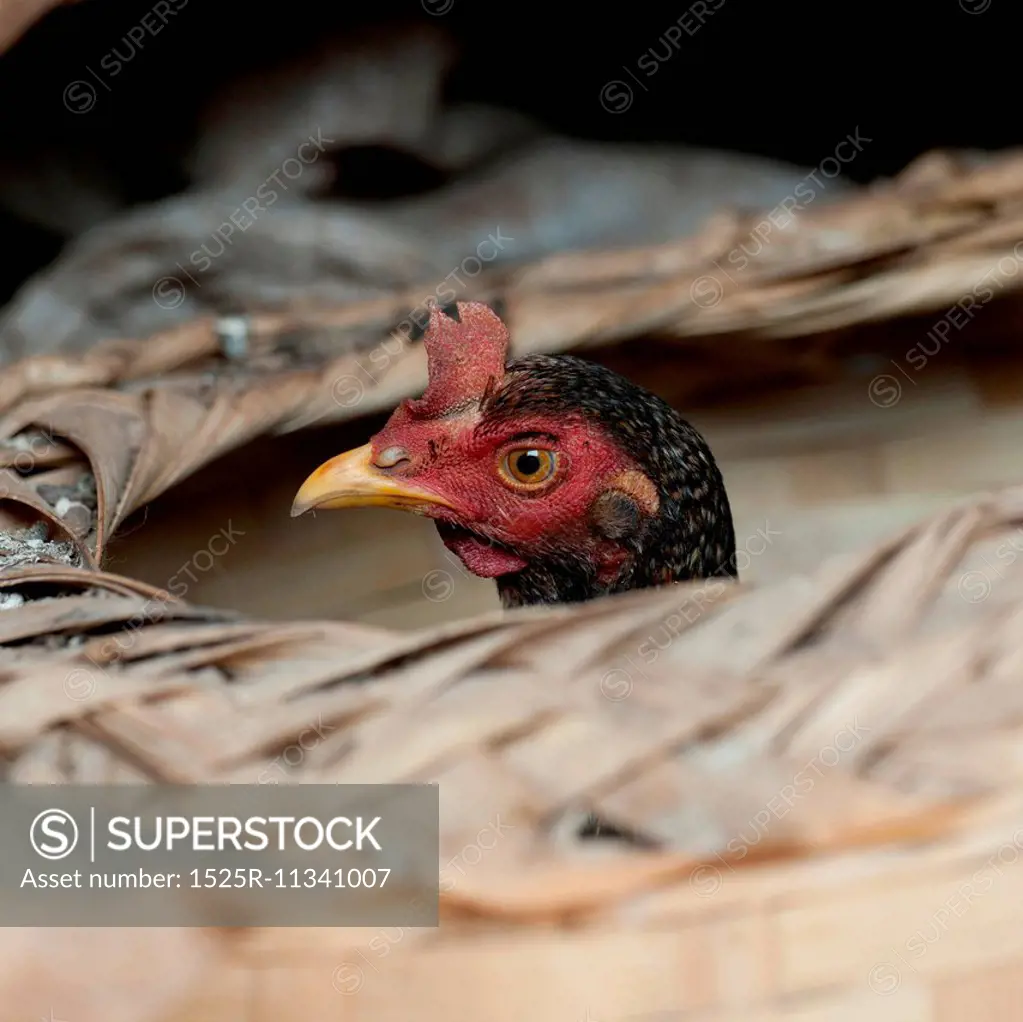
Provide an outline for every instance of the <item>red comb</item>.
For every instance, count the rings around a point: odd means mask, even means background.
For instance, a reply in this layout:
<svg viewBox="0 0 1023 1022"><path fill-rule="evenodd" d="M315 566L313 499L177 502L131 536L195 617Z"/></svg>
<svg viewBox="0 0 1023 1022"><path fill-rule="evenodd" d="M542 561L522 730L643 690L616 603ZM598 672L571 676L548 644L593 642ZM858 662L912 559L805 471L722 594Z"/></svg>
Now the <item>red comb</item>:
<svg viewBox="0 0 1023 1022"><path fill-rule="evenodd" d="M462 302L441 306L429 306L429 321L423 336L428 359L429 384L421 399L402 402L406 412L415 417L436 417L465 403L481 399L489 387L503 378L509 340L507 328L491 308L480 302Z"/></svg>

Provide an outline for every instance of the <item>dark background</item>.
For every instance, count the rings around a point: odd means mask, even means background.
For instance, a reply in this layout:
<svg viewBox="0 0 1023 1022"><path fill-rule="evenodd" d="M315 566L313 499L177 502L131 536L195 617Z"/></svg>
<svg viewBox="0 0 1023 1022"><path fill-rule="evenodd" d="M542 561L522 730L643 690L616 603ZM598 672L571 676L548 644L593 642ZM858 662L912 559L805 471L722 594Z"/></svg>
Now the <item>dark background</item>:
<svg viewBox="0 0 1023 1022"><path fill-rule="evenodd" d="M432 18L419 3L376 2L367 6L295 0L281 6L190 0L123 70L120 81L85 118L63 108L62 91L89 64L99 60L152 5L152 1L86 0L52 12L0 59L0 159L20 147L53 148L103 163L132 201L149 201L186 188L175 156L188 140L202 99L227 78L314 46L327 35L393 19L425 21L448 29L465 47L448 85L451 98L494 102L524 110L566 135L613 141L683 142L757 153L813 167L856 127L871 143L848 167L858 182L894 174L922 152L938 147L995 149L1019 144L1023 123L1017 115L1018 64L1008 0L935 0L920 6L840 0L823 3L770 3L765 0L725 0L693 37L683 35L677 52L661 63L627 111L612 115L600 107L600 89L611 79L625 79L649 47L665 54L664 34L692 3L572 6L485 0L455 0L449 12ZM0 272L0 301L60 250L59 240L5 212L0 217L6 250L17 258ZM989 7L972 15L960 3ZM387 178L374 163L373 180Z"/></svg>

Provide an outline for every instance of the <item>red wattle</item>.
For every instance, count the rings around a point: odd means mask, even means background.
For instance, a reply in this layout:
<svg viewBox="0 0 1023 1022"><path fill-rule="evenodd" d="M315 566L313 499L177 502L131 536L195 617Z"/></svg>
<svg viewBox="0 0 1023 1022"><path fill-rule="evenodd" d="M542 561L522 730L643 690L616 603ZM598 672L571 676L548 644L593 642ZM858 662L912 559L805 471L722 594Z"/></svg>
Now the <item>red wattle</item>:
<svg viewBox="0 0 1023 1022"><path fill-rule="evenodd" d="M443 537L444 545L457 556L471 573L483 578L494 578L504 575L518 572L527 567L527 562L510 551L493 545L470 534L461 534L457 536Z"/></svg>

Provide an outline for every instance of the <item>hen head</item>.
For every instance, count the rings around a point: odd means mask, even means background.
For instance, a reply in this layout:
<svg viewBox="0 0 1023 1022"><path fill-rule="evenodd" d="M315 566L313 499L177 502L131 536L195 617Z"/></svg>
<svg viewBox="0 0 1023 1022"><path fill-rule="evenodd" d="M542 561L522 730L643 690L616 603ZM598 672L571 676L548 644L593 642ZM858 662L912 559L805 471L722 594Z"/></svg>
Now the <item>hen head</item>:
<svg viewBox="0 0 1023 1022"><path fill-rule="evenodd" d="M310 475L293 501L293 516L311 509L379 505L433 517L444 544L477 576L497 579L504 605L585 600L601 594L709 575L734 575L734 537L730 511L719 472L703 439L664 402L605 368L572 356L529 356L507 363L509 334L498 316L483 303L432 305L424 337L429 366L429 385L420 400L405 400L368 444L324 463Z"/></svg>

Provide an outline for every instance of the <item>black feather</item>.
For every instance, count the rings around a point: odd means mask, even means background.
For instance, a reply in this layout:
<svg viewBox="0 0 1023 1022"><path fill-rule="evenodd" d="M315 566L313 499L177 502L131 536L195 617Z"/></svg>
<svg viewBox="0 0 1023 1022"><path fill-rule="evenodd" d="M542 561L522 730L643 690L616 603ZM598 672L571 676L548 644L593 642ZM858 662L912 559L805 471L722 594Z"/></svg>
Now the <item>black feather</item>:
<svg viewBox="0 0 1023 1022"><path fill-rule="evenodd" d="M599 425L642 469L659 491L660 507L657 516L638 531L630 531L624 505L614 526L622 532L621 542L633 555L621 575L611 583L597 581L595 567L567 551L530 564L524 571L497 580L502 602L508 607L530 604L581 602L606 594L696 579L716 577L737 578L734 526L723 479L705 439L664 401L603 366L570 355L531 355L509 363L504 383L483 408L484 420L515 419L531 411L567 416L578 415Z"/></svg>

